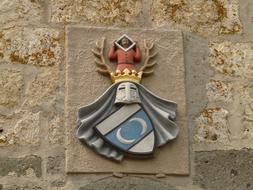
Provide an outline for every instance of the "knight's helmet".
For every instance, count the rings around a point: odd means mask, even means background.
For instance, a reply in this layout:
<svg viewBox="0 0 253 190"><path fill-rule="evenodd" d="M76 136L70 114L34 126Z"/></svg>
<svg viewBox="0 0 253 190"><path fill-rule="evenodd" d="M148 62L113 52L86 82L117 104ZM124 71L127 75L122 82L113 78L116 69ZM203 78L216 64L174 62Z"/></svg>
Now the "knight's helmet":
<svg viewBox="0 0 253 190"><path fill-rule="evenodd" d="M126 104L139 103L141 102L137 85L134 83L140 83L141 77L142 77L142 73L141 72L137 73L135 70L129 71L127 68L120 72L112 73L111 76L112 82L117 83L119 83L116 94L115 103L122 103Z"/></svg>
<svg viewBox="0 0 253 190"><path fill-rule="evenodd" d="M134 103L138 103L142 102L140 100L138 89L136 85L134 83L130 82L123 82L119 84L117 89L115 103L120 103L129 104Z"/></svg>

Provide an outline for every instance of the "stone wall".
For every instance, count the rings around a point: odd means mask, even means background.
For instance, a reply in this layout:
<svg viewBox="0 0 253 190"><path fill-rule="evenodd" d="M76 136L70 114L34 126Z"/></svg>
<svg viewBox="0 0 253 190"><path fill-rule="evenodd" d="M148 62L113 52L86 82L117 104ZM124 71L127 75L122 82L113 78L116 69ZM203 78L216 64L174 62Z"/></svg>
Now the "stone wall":
<svg viewBox="0 0 253 190"><path fill-rule="evenodd" d="M0 0L0 190L52 190L133 189L202 190L200 189L248 190L253 189L253 87L253 0L103 0ZM66 56L68 51L67 44L67 30L75 26L103 27L120 28L143 28L161 30L179 30L183 32L184 42L184 53L186 82L187 120L190 137L190 174L181 176L159 173L155 175L147 175L112 173L98 174L88 173L84 174L66 173L65 166L65 156L66 138L65 127L64 103L66 93L65 86Z"/></svg>

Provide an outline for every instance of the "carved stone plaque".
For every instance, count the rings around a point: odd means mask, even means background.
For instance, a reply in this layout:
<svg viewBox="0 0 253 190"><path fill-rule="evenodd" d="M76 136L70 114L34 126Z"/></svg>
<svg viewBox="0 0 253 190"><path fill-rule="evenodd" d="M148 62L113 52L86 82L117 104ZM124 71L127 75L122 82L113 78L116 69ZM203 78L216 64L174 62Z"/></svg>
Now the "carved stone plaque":
<svg viewBox="0 0 253 190"><path fill-rule="evenodd" d="M185 79L183 45L182 33L178 31L131 29L91 28L69 27L67 31L67 48L66 79L66 92L67 94L65 106L66 114L66 133L67 137L66 164L67 172L76 173L112 172L133 173L154 173L177 174L185 175L189 173L188 136L188 132L186 120ZM115 39L115 37L128 33L133 39L138 41L140 48L143 49L143 39L152 39L156 45L155 48L158 53L156 60L158 64L155 68L154 74L142 80L142 84L157 95L163 98L177 102L178 106L177 111L177 125L180 129L180 133L176 140L171 142L156 150L154 157L146 159L140 159L126 158L120 163L105 158L96 154L90 147L82 145L75 136L76 126L76 115L79 108L92 102L104 92L110 85L110 79L100 75L96 71L96 66L94 63L94 58L91 51L94 46L96 41L104 36L107 40L105 49L108 50L110 45ZM114 68L117 66L110 62L110 67ZM135 67L141 67L142 63Z"/></svg>

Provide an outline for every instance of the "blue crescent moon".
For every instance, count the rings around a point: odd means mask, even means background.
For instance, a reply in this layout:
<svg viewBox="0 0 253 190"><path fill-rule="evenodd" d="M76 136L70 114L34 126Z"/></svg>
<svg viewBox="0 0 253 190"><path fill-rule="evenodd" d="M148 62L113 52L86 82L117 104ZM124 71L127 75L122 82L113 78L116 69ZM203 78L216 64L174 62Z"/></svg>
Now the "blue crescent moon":
<svg viewBox="0 0 253 190"><path fill-rule="evenodd" d="M134 142L135 141L137 140L135 139L129 139L129 140L124 138L121 134L121 128L119 128L116 133L116 136L119 141L124 144L130 144ZM127 122L131 122L135 121L139 123L140 123L141 127L142 125L142 130L140 135L143 135L147 130L147 125L144 119L140 118L133 118Z"/></svg>

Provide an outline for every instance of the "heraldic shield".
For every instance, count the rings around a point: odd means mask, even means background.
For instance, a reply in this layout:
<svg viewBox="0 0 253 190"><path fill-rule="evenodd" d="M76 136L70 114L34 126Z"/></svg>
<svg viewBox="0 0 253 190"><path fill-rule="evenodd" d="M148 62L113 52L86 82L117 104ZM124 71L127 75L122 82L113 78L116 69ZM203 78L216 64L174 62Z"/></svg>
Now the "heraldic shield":
<svg viewBox="0 0 253 190"><path fill-rule="evenodd" d="M113 113L108 117L98 124L95 128L104 140L110 144L116 147L120 150L132 154L139 154L143 155L147 154L152 154L155 146L155 138L153 126L151 121L149 117L142 107L138 104L132 104L128 105L125 105Z"/></svg>

